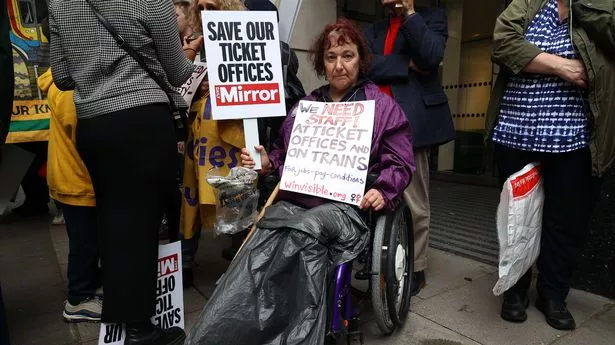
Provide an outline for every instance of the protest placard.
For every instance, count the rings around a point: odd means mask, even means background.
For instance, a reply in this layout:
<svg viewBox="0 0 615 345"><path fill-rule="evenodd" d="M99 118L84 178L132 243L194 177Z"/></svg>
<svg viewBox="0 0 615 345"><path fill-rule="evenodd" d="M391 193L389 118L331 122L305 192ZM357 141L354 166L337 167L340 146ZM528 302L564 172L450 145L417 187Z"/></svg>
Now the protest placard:
<svg viewBox="0 0 615 345"><path fill-rule="evenodd" d="M284 190L320 197L350 204L358 205L363 197L370 157L375 108L374 101L329 103L302 101L298 105L286 155L280 188Z"/></svg>
<svg viewBox="0 0 615 345"><path fill-rule="evenodd" d="M204 42L207 61L209 68L209 81L212 94L212 116L214 120L241 119L265 117L286 116L281 57L277 17L275 12L267 11L202 11L202 18L205 38Z"/></svg>
<svg viewBox="0 0 615 345"><path fill-rule="evenodd" d="M204 62L194 61L195 68L191 76L178 90L179 94L183 97L188 106L188 109L190 109L194 96L196 92L202 81L207 74L207 64Z"/></svg>
<svg viewBox="0 0 615 345"><path fill-rule="evenodd" d="M181 242L178 241L163 245L159 245L158 262L158 278L156 288L156 292L155 315L151 318L152 323L164 329L176 326L184 329L185 325L184 316L183 290L182 273L181 248ZM110 324L102 323L100 328L98 345L124 345L126 332L124 324Z"/></svg>

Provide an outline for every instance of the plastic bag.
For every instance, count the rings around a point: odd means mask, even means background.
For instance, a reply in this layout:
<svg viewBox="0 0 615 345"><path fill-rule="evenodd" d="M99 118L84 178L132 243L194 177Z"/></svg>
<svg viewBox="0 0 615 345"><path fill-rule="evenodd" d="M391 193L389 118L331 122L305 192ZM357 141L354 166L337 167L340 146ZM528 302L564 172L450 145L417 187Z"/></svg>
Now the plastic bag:
<svg viewBox="0 0 615 345"><path fill-rule="evenodd" d="M207 182L214 188L216 199L216 222L214 226L214 234L234 234L247 229L251 226L257 214L257 206L259 197L259 193L256 187L257 173L253 170L241 167L236 167L231 169L228 175L222 175L220 169L216 168L211 169L207 174Z"/></svg>
<svg viewBox="0 0 615 345"><path fill-rule="evenodd" d="M542 223L543 206L544 198L543 181L538 163L530 163L520 171L510 176L506 181L501 192L500 202L497 212L497 226L500 249L499 262L499 278L492 291L497 297L514 285L535 262L539 254Z"/></svg>
<svg viewBox="0 0 615 345"><path fill-rule="evenodd" d="M357 210L351 205L331 202L311 209L305 209L285 201L280 201L267 208L264 218L259 221L257 229L239 252L222 278L188 334L185 345L323 345L325 340L329 310L332 301L328 299L328 287L333 277L333 269L339 264L353 260L367 247L370 239L370 230Z"/></svg>

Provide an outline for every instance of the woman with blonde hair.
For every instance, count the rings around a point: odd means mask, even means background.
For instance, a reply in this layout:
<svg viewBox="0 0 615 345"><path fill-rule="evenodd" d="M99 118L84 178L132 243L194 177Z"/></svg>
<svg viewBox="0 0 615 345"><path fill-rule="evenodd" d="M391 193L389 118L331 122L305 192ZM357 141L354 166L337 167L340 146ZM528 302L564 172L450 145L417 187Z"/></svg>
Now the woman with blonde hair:
<svg viewBox="0 0 615 345"><path fill-rule="evenodd" d="M200 15L201 11L241 11L248 10L244 4L243 0L194 0L193 7L191 23L194 28L201 30L202 24Z"/></svg>

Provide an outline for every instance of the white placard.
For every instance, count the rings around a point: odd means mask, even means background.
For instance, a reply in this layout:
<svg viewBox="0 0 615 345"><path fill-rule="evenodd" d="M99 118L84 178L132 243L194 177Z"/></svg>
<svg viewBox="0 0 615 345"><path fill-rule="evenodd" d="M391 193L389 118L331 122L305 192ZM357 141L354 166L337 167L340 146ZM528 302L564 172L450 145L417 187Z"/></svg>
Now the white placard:
<svg viewBox="0 0 615 345"><path fill-rule="evenodd" d="M188 109L190 109L194 96L203 79L207 73L207 64L204 62L199 62L195 61L193 64L195 65L195 69L192 74L190 78L186 81L182 87L178 88L178 91L188 105Z"/></svg>
<svg viewBox="0 0 615 345"><path fill-rule="evenodd" d="M254 166L253 170L258 170L262 169L261 157L259 152L255 150L255 146L260 145L258 126L258 119L244 119L243 122L244 131L245 145L254 161L255 166Z"/></svg>
<svg viewBox="0 0 615 345"><path fill-rule="evenodd" d="M155 315L150 319L154 324L164 329L176 326L185 329L184 314L183 286L182 275L181 242L177 241L163 245L159 245L158 274L156 293ZM98 345L123 345L125 340L126 333L124 324L106 324L102 323L100 329Z"/></svg>
<svg viewBox="0 0 615 345"><path fill-rule="evenodd" d="M271 11L203 11L201 15L204 29L204 43L209 73L209 80L212 103L212 119L219 120L285 116L286 110L278 26L276 13Z"/></svg>
<svg viewBox="0 0 615 345"><path fill-rule="evenodd" d="M297 109L284 165L280 188L284 190L315 196L356 205L360 203L364 193L371 149L375 107L374 101L329 103L301 101Z"/></svg>

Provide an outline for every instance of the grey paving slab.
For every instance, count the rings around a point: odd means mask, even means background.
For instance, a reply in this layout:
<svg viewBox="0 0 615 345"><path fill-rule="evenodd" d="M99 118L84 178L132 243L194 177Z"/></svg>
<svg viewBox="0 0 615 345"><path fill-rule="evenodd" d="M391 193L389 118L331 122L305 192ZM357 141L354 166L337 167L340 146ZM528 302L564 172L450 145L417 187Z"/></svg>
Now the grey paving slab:
<svg viewBox="0 0 615 345"><path fill-rule="evenodd" d="M28 220L17 220L0 224L0 274L9 329L10 334L13 344L25 345L34 344L65 344L78 340L78 332L73 332L62 320L60 312L66 291L59 270L55 253L50 236L47 217L39 217Z"/></svg>
<svg viewBox="0 0 615 345"><path fill-rule="evenodd" d="M201 311L206 302L206 299L193 287L184 290L184 304L185 314L197 311Z"/></svg>
<svg viewBox="0 0 615 345"><path fill-rule="evenodd" d="M562 337L561 337L552 343L554 345L576 345L580 344L603 345L612 345L615 341L615 303L606 307L601 311L589 319L579 327L576 331Z"/></svg>
<svg viewBox="0 0 615 345"><path fill-rule="evenodd" d="M215 284L229 266L230 262L221 257L221 253L222 249L230 245L230 239L226 236L219 236L214 238L212 232L204 232L201 237L198 250L195 257L195 265L193 269L194 273L194 284L197 290L207 298L209 298L215 289Z"/></svg>
<svg viewBox="0 0 615 345"><path fill-rule="evenodd" d="M61 318L61 314L57 313L34 314L30 315L26 318L15 318L14 315L8 315L9 323L9 330L12 344L25 345L76 344L79 340L79 335L76 329L64 323Z"/></svg>
<svg viewBox="0 0 615 345"><path fill-rule="evenodd" d="M99 323L79 323L74 325L77 329L79 333L80 339L83 343L85 341L98 340L101 324Z"/></svg>
<svg viewBox="0 0 615 345"><path fill-rule="evenodd" d="M377 325L372 322L362 327L365 337L365 345L372 345L384 344L389 345L480 345L480 344L464 336L423 317L414 313L410 313L409 317L404 327L389 336L384 336L380 335Z"/></svg>
<svg viewBox="0 0 615 345"><path fill-rule="evenodd" d="M568 333L558 331L547 325L542 314L533 307L535 296L534 289L530 289L530 297L532 304L528 311L528 320L522 324L517 324L506 322L499 317L501 299L492 295L492 288L497 278L496 274L481 277L457 289L449 291L418 303L413 306L413 311L447 328L460 333L482 344L512 345L537 344L547 344ZM576 319L578 324L582 324L611 302L609 300L598 296L579 291L572 291L568 299L569 307Z"/></svg>
<svg viewBox="0 0 615 345"><path fill-rule="evenodd" d="M426 273L427 284L425 288L421 290L418 296L421 299L428 299L444 292L458 288L464 285L470 284L472 280L497 271L497 267L481 263L442 251L431 248L428 251L428 266Z"/></svg>
<svg viewBox="0 0 615 345"><path fill-rule="evenodd" d="M57 244L64 244L68 245L68 241L69 241L65 226L61 225L51 225L50 228L50 233L53 244L54 242L54 246Z"/></svg>
<svg viewBox="0 0 615 345"><path fill-rule="evenodd" d="M194 311L196 312L187 313L185 316L185 330L188 335L190 331L194 326L196 322L197 321L201 311Z"/></svg>

